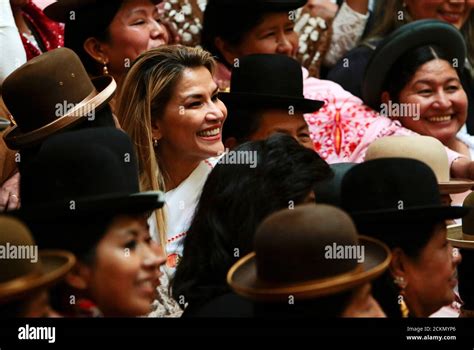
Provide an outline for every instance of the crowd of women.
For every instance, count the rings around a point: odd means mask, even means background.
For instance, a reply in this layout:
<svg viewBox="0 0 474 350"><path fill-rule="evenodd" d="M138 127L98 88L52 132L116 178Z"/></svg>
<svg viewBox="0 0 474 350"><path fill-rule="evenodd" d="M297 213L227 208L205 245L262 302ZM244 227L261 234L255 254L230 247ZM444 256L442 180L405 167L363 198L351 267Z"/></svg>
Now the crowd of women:
<svg viewBox="0 0 474 350"><path fill-rule="evenodd" d="M1 317L137 317L390 317L471 316L474 312L474 210L474 159L474 0L308 0L59 0L55 1L0 0L0 128L4 128L0 144L0 309Z"/></svg>

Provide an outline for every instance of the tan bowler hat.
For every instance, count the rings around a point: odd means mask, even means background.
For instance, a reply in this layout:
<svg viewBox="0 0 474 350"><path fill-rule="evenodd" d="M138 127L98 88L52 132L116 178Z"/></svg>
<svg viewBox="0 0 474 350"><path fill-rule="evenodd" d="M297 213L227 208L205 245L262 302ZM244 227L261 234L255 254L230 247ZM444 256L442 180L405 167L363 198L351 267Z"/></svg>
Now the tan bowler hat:
<svg viewBox="0 0 474 350"><path fill-rule="evenodd" d="M461 193L470 190L474 185L474 181L466 179L450 179L450 170L448 158L446 150L443 144L435 138L427 136L391 136L378 139L369 146L366 154L365 161L380 158L412 158L423 162L429 166L435 174L438 182L440 194L446 194Z"/></svg>

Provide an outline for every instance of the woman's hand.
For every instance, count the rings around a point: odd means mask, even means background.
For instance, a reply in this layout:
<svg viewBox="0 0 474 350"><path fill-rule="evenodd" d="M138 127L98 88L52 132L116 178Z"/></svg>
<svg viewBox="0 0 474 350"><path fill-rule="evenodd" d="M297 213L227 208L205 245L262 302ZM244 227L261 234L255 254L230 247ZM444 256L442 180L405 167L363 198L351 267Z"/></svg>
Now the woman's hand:
<svg viewBox="0 0 474 350"><path fill-rule="evenodd" d="M338 10L338 5L329 0L308 0L306 5L312 17L320 17L326 20L326 21L334 18Z"/></svg>
<svg viewBox="0 0 474 350"><path fill-rule="evenodd" d="M452 162L450 170L450 174L452 178L469 179L474 180L474 161L470 161L470 160L464 157L459 157Z"/></svg>
<svg viewBox="0 0 474 350"><path fill-rule="evenodd" d="M0 189L0 212L9 211L19 209L20 205L19 191L20 173L18 172L6 181L4 183Z"/></svg>

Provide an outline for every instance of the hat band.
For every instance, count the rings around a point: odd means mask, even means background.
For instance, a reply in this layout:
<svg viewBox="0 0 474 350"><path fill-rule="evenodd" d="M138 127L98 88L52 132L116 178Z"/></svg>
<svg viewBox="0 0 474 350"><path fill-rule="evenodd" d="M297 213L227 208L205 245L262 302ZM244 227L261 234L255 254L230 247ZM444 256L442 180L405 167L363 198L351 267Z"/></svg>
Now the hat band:
<svg viewBox="0 0 474 350"><path fill-rule="evenodd" d="M92 111L93 111L97 108L96 107L93 103L90 107L87 103L94 98L98 93L97 89L95 88L94 88L91 93L78 103L72 108L65 113L66 116L75 117L81 117L86 115ZM84 106L88 106L87 111L84 111ZM88 113L83 113L86 112Z"/></svg>
<svg viewBox="0 0 474 350"><path fill-rule="evenodd" d="M41 140L55 132L79 122L88 117L79 114L75 116L79 110L84 110L85 106L90 103L92 104L92 111L96 110L98 105L100 106L107 101L114 92L117 86L115 81L111 77L111 80L107 87L105 88L99 93L96 86L90 94L64 115L45 125L40 128L22 134L20 128L16 125L12 126L4 132L3 137L9 148L13 149L17 149L24 145L32 144Z"/></svg>
<svg viewBox="0 0 474 350"><path fill-rule="evenodd" d="M334 277L330 277L322 279L317 279L293 284L289 284L282 287L271 288L262 288L257 292L260 293L269 295L274 294L287 294L302 292L306 291L317 285L319 289L323 289L327 287L332 287L333 285L351 278L353 276L363 271L362 265L358 264L354 269ZM271 282L261 281L270 284L274 284Z"/></svg>
<svg viewBox="0 0 474 350"><path fill-rule="evenodd" d="M320 279L315 279L299 283L283 284L285 283L280 284L276 282L268 282L263 280L261 281L269 286L256 289L244 287L240 285L231 284L233 288L241 292L246 295L254 295L258 297L267 296L276 296L302 293L310 291L314 289L323 290L335 287L335 285L344 283L352 279L352 277L359 274L364 271L363 266L359 263L355 268L337 276ZM232 275L243 265L256 256L255 251L240 260L240 262L235 264L228 273L228 277Z"/></svg>
<svg viewBox="0 0 474 350"><path fill-rule="evenodd" d="M474 235L470 234L467 234L463 232L463 236L462 234L464 240L469 241L474 241Z"/></svg>
<svg viewBox="0 0 474 350"><path fill-rule="evenodd" d="M98 93L95 87L92 92L82 100L64 114L49 123L38 128L27 132L25 135L36 132L36 131L41 130L49 131L50 128L55 127L59 123L66 118L73 117L77 118L85 116L81 113L90 100L91 101ZM13 115L10 115L9 118L11 123L13 124L11 128L6 132L4 137L6 137L13 129L17 128L21 130ZM95 110L93 105L89 112Z"/></svg>

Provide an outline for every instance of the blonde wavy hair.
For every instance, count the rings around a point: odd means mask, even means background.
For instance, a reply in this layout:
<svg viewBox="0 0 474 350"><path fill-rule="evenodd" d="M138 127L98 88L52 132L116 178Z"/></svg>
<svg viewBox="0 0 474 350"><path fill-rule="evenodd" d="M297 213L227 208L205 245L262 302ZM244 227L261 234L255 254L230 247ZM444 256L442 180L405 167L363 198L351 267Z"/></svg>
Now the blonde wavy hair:
<svg viewBox="0 0 474 350"><path fill-rule="evenodd" d="M163 171L153 144L152 126L163 114L166 106L175 92L175 88L186 69L204 67L214 74L216 64L211 54L203 49L174 45L172 46L163 46L146 52L139 56L132 66L125 78L118 100L117 116L123 129L131 138L136 150L139 166L141 191L166 191ZM161 244L166 248L167 237L166 232L166 215L163 209L155 211L155 215Z"/></svg>

